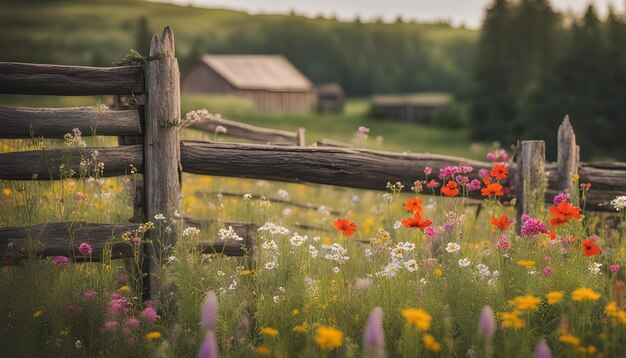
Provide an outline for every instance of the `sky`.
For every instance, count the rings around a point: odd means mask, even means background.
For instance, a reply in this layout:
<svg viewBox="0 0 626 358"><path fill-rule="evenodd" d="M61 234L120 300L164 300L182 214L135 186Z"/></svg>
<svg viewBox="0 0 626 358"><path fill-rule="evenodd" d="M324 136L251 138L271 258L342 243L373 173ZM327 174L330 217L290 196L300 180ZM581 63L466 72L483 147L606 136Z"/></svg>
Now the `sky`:
<svg viewBox="0 0 626 358"><path fill-rule="evenodd" d="M343 20L352 20L357 16L364 20L382 18L387 21L393 21L400 15L405 19L410 20L414 19L423 22L431 22L439 20L447 20L457 27L462 24L473 29L480 27L485 8L492 3L492 0L160 0L166 2L214 8L222 8L246 11L252 13L289 13L292 9L298 14L313 17L322 14L327 17L333 16ZM624 11L626 0L550 0L554 7L562 11L572 11L576 13L582 13L591 1L596 5L601 16L607 14L607 5L612 5L617 11Z"/></svg>

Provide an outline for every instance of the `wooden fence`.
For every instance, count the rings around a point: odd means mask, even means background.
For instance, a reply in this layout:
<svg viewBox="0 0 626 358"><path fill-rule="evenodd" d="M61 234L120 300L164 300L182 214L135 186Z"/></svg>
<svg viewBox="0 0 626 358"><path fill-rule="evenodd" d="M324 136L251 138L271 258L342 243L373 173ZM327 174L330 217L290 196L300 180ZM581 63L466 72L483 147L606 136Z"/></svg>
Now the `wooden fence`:
<svg viewBox="0 0 626 358"><path fill-rule="evenodd" d="M140 175L136 186L134 222L161 214L171 217L180 206L181 172L198 174L323 184L363 189L384 190L387 182L411 183L422 176L425 167L431 167L435 173L442 167L463 164L475 167L471 179L477 178L478 169L491 167L491 163L435 154L406 154L320 145L312 147L304 147L304 133L262 137L258 128L231 122L198 123L194 127L212 131L219 125L227 127L229 134L269 142L283 141L294 146L186 141L179 141L180 111L179 71L174 52L174 37L170 29L166 27L161 37L153 36L149 57L144 66L130 66L107 68L0 63L0 93L63 95L107 95L134 96L142 105L132 106L120 105L112 109L69 108L65 109L37 109L0 107L0 138L28 138L33 134L57 138L77 127L88 136L95 128L99 134L119 136L119 147L68 148L18 152L0 154L0 180L59 180L58 166L69 161L77 170L81 158L98 150L98 161L104 163L103 177L126 175L132 163ZM527 210L524 190L540 182L546 175L548 180L547 200L559 191L572 192L572 174L579 173L580 181L593 184L587 203L587 210L611 210L608 202L626 189L626 163L579 163L574 133L567 117L559 129L558 163L545 163L545 143L541 141L522 141L519 150L518 163L510 165L510 174L516 193L519 214ZM5 250L10 241L17 247L23 247L30 238L39 238L45 247L37 253L46 256L78 251L76 245L87 241L99 250L111 237L135 228L136 224L115 225L100 223L52 223L29 227L0 229L0 249ZM255 228L252 224L204 222L188 219L192 225L231 225L245 240L243 244L226 244L208 243L200 245L203 251L241 255L254 249ZM146 251L149 291L154 294L159 291L157 257L167 254L159 251L159 245L146 245ZM177 241L180 230L174 229L163 239L166 247ZM128 257L129 251L116 243L113 247L115 258ZM75 260L85 259L74 255Z"/></svg>

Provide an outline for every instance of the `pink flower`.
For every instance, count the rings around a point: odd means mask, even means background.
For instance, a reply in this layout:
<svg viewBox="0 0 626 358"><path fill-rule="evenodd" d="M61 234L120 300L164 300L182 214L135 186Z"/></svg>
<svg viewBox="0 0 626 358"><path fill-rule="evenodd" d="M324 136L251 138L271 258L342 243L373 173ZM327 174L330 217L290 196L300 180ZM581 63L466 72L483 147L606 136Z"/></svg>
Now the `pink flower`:
<svg viewBox="0 0 626 358"><path fill-rule="evenodd" d="M534 353L534 358L551 358L551 351L544 338L540 338L537 343Z"/></svg>
<svg viewBox="0 0 626 358"><path fill-rule="evenodd" d="M364 134L369 133L370 131L370 129L364 126L361 126L358 128L358 132L363 135Z"/></svg>
<svg viewBox="0 0 626 358"><path fill-rule="evenodd" d="M473 179L469 184L467 187L467 190L472 191L479 190L481 187L481 182L477 179Z"/></svg>
<svg viewBox="0 0 626 358"><path fill-rule="evenodd" d="M86 256L87 255L91 255L93 251L92 247L87 243L81 243L79 247L79 251L82 255Z"/></svg>
<svg viewBox="0 0 626 358"><path fill-rule="evenodd" d="M70 264L70 261L68 257L62 256L57 256L52 259L52 262L57 265L66 266Z"/></svg>
<svg viewBox="0 0 626 358"><path fill-rule="evenodd" d="M112 299L109 303L108 312L113 315L119 314L124 315L128 313L132 306L132 304L125 298L116 294L112 295Z"/></svg>
<svg viewBox="0 0 626 358"><path fill-rule="evenodd" d="M81 314L83 310L80 306L74 305L69 305L67 308L67 312L72 315L77 316Z"/></svg>
<svg viewBox="0 0 626 358"><path fill-rule="evenodd" d="M138 328L140 325L140 321L137 319L133 317L129 317L126 322L126 326L132 329Z"/></svg>
<svg viewBox="0 0 626 358"><path fill-rule="evenodd" d="M201 346L198 354L198 358L218 358L219 356L217 340L214 331L208 331L206 334Z"/></svg>
<svg viewBox="0 0 626 358"><path fill-rule="evenodd" d="M486 156L487 160L492 161L496 161L498 157L495 153L489 152L488 152Z"/></svg>
<svg viewBox="0 0 626 358"><path fill-rule="evenodd" d="M432 172L432 168L427 166L424 168L424 172L426 176L429 176Z"/></svg>
<svg viewBox="0 0 626 358"><path fill-rule="evenodd" d="M553 204L555 205L559 205L561 202L569 200L569 194L565 193L560 193L553 197Z"/></svg>
<svg viewBox="0 0 626 358"><path fill-rule="evenodd" d="M149 323L155 323L160 317L154 308L150 306L147 306L142 312L142 316L145 321Z"/></svg>
<svg viewBox="0 0 626 358"><path fill-rule="evenodd" d="M554 271L553 267L548 266L544 268L542 272L543 276L547 278L551 276L552 275Z"/></svg>
<svg viewBox="0 0 626 358"><path fill-rule="evenodd" d="M141 242L141 238L137 236L133 237L133 242L136 244L140 244Z"/></svg>
<svg viewBox="0 0 626 358"><path fill-rule="evenodd" d="M85 291L82 295L83 300L88 301L92 299L96 296L97 296L97 292L94 290L87 290L89 291Z"/></svg>
<svg viewBox="0 0 626 358"><path fill-rule="evenodd" d="M212 291L209 291L207 294L203 304L201 308L201 314L202 326L206 331L211 330L216 331L216 323L218 312L218 302L216 294Z"/></svg>
<svg viewBox="0 0 626 358"><path fill-rule="evenodd" d="M497 328L497 323L493 311L490 306L484 306L480 316L479 323L479 329L487 339L492 339L495 333Z"/></svg>
<svg viewBox="0 0 626 358"><path fill-rule="evenodd" d="M386 358L384 333L383 328L383 310L379 307L375 307L369 317L363 336L363 347L367 357L380 358Z"/></svg>
<svg viewBox="0 0 626 358"><path fill-rule="evenodd" d="M490 174L490 170L483 168L481 168L478 173L481 178L483 178L489 175Z"/></svg>
<svg viewBox="0 0 626 358"><path fill-rule="evenodd" d="M507 235L501 235L501 236L498 243L496 247L501 250L505 251L509 249L511 245L506 236Z"/></svg>
<svg viewBox="0 0 626 358"><path fill-rule="evenodd" d="M106 332L110 332L114 331L119 327L119 323L116 321L108 321L104 323L103 330Z"/></svg>
<svg viewBox="0 0 626 358"><path fill-rule="evenodd" d="M609 266L609 270L612 272L616 272L620 270L620 265L618 264L612 264Z"/></svg>
<svg viewBox="0 0 626 358"><path fill-rule="evenodd" d="M76 200L81 201L83 201L86 197L87 196L83 193L79 191L80 192L76 192L75 196Z"/></svg>
<svg viewBox="0 0 626 358"><path fill-rule="evenodd" d="M435 235L437 231L435 227L430 226L426 228L425 228L424 232L426 236L430 238L431 237Z"/></svg>

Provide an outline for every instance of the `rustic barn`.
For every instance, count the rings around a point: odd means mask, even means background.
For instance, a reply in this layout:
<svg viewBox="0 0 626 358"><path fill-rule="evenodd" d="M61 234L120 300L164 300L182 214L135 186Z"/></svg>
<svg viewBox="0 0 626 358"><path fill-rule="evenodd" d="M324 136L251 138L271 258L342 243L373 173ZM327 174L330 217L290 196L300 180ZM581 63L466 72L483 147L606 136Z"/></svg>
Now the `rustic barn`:
<svg viewBox="0 0 626 358"><path fill-rule="evenodd" d="M326 84L316 85L317 101L317 110L320 112L342 112L345 104L346 97L343 89L340 84L336 83L330 83Z"/></svg>
<svg viewBox="0 0 626 358"><path fill-rule="evenodd" d="M276 55L203 55L199 60L184 76L181 82L181 89L183 93L225 95L235 95L250 99L259 110L273 112L299 112L310 111L314 107L316 100L315 89L311 82L288 61L284 56Z"/></svg>
<svg viewBox="0 0 626 358"><path fill-rule="evenodd" d="M371 114L373 118L388 119L393 119L401 121L419 123L431 123L434 115L436 111L446 106L452 99L451 95L435 93L430 93L426 94L390 95L377 95L372 98L371 109Z"/></svg>

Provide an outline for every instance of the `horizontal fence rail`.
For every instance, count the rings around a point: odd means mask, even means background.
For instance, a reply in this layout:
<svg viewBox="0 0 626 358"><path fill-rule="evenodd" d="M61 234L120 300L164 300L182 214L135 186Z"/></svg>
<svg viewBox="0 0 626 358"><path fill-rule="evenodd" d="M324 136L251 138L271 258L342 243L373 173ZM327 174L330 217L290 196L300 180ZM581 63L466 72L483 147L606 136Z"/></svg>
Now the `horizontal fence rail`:
<svg viewBox="0 0 626 358"><path fill-rule="evenodd" d="M216 241L208 243L201 243L200 248L201 252L210 254L213 253L222 253L228 256L238 256L251 255L256 251L257 225L253 223L239 222L230 222L211 219L207 220L203 220L189 217L184 217L185 225L195 227L204 230L209 227L214 226L227 227L231 226L236 234L244 240L240 241Z"/></svg>
<svg viewBox="0 0 626 358"><path fill-rule="evenodd" d="M61 148L57 149L35 150L18 152L0 153L0 180L55 180L60 178L60 166L64 164L64 170L67 174L70 169L74 171L73 177L79 176L81 170L80 166L81 160L92 160L88 167L89 171L98 163L104 163L102 177L121 176L131 173L131 164L140 172L143 167L143 145L130 145L118 147ZM95 152L97 156L93 159Z"/></svg>
<svg viewBox="0 0 626 358"><path fill-rule="evenodd" d="M260 142L287 143L295 145L304 145L301 141L304 134L302 130L295 132L259 127L248 124L225 119L215 115L206 116L202 119L191 124L190 128L201 130L206 132L215 133L218 127L222 127L227 130L226 135L237 138L241 138Z"/></svg>
<svg viewBox="0 0 626 358"><path fill-rule="evenodd" d="M112 110L105 107L45 108L21 108L0 106L0 138L29 138L33 136L41 136L45 138L63 138L65 134L77 128L81 131L83 136L98 135L110 136L127 135L142 135L139 112L135 110Z"/></svg>
<svg viewBox="0 0 626 358"><path fill-rule="evenodd" d="M85 96L98 95L119 95L140 94L144 93L144 84L143 71L140 66L98 67L72 66L5 62L0 64L0 93L9 94L50 95Z"/></svg>

